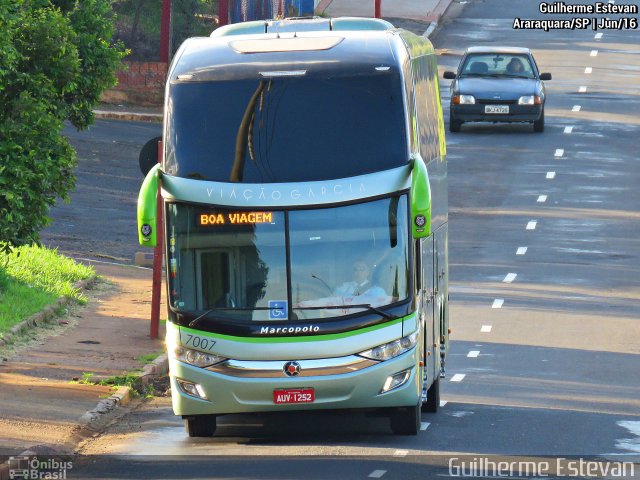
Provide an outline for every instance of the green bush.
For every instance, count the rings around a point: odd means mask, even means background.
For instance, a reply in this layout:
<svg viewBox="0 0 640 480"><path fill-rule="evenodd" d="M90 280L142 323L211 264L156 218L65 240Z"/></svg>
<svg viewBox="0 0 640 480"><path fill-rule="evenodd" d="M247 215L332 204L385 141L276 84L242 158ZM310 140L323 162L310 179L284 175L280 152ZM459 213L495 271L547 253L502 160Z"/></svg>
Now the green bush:
<svg viewBox="0 0 640 480"><path fill-rule="evenodd" d="M115 71L126 52L121 44L112 44L113 22L109 0L0 0L0 127L0 251L8 252L14 246L38 242L40 230L48 223L47 213L58 197L68 200L68 194L74 185L73 169L76 163L76 154L66 138L61 135L64 120L69 120L78 129L87 128L93 121L92 110L103 90L115 84Z"/></svg>

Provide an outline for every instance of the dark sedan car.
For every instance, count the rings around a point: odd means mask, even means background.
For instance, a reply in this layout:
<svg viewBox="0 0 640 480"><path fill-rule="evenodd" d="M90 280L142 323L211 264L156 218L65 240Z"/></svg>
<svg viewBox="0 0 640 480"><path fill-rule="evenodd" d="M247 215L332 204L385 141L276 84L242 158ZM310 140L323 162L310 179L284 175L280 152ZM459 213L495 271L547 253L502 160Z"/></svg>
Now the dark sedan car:
<svg viewBox="0 0 640 480"><path fill-rule="evenodd" d="M551 80L551 73L539 73L536 63L529 49L516 47L472 47L467 49L460 63L457 73L446 71L442 77L453 80L451 87L450 117L449 126L451 132L458 132L463 122L526 122L533 123L535 133L544 131L545 88L543 80Z"/></svg>

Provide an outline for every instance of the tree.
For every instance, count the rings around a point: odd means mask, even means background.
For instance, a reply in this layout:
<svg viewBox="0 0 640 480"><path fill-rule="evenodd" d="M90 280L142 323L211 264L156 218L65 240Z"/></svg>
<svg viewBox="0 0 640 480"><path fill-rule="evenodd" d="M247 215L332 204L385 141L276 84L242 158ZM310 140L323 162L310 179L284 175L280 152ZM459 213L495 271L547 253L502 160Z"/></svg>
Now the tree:
<svg viewBox="0 0 640 480"><path fill-rule="evenodd" d="M68 194L74 186L73 170L76 164L76 153L62 133L64 120L69 120L78 130L87 128L94 120L92 109L105 89L115 84L115 70L126 53L121 43L112 43L113 21L109 0L0 0L0 127L0 251L10 251L10 247L39 242L39 232L48 223L47 213L58 197L68 201Z"/></svg>

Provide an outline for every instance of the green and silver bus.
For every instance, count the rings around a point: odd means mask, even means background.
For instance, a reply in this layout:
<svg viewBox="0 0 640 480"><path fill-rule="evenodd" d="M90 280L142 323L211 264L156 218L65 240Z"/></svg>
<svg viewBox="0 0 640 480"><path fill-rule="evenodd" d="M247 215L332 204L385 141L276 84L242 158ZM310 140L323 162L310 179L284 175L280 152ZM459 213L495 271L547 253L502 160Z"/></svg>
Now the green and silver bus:
<svg viewBox="0 0 640 480"><path fill-rule="evenodd" d="M180 47L170 67L166 90L162 161L147 173L138 201L139 243L153 247L157 240L156 194L161 192L167 278L168 318L166 335L174 412L184 418L189 436L212 436L216 429L216 416L234 413L324 409L386 410L395 434L417 434L423 412L435 412L439 405L439 387L448 347L447 175L444 132L435 53L430 41L381 20L357 18L312 18L242 23L217 29L210 37L189 39Z"/></svg>

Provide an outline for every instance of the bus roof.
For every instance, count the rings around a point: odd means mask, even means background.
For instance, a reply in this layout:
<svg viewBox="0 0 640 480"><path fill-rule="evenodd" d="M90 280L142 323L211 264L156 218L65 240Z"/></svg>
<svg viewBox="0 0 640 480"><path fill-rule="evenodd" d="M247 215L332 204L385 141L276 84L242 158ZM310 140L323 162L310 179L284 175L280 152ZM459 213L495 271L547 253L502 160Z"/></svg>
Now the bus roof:
<svg viewBox="0 0 640 480"><path fill-rule="evenodd" d="M215 31L211 37L199 37L188 39L178 51L169 75L169 81L208 81L256 78L265 71L282 73L295 72L350 75L399 70L401 63L406 56L407 47L403 39L406 35L415 36L403 30L397 29L387 22L373 19L314 19L308 20L263 22L249 22L232 26L224 32L225 27ZM426 39L425 44L434 51Z"/></svg>

